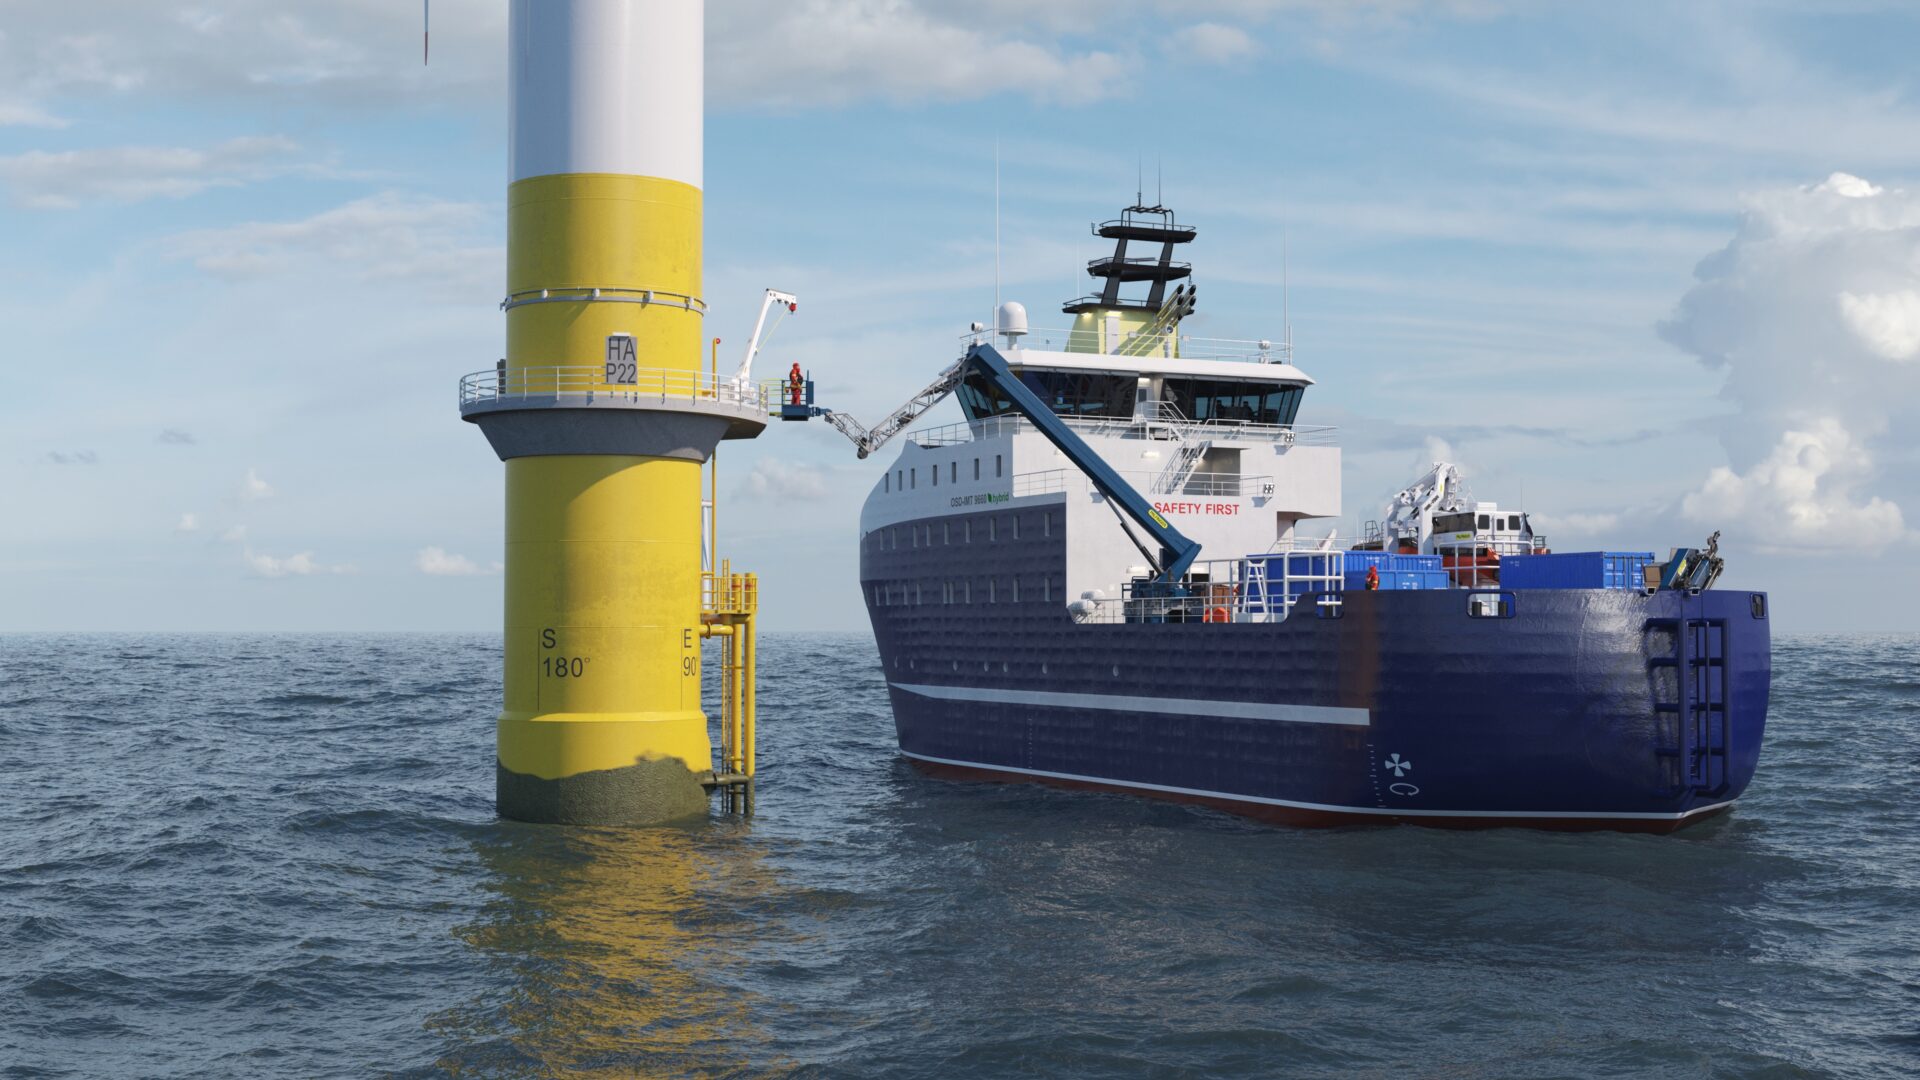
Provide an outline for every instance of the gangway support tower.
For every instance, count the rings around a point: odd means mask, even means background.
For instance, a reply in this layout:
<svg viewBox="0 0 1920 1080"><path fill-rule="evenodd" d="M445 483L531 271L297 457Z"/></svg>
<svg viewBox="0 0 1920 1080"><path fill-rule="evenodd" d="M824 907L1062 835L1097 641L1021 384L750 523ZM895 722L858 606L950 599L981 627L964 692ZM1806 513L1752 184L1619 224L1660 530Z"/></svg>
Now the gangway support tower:
<svg viewBox="0 0 1920 1080"><path fill-rule="evenodd" d="M504 705L498 719L497 803L501 816L526 821L589 824L646 824L705 812L708 788L743 782L751 755L730 738L735 765L715 762L701 695L701 642L724 634L729 671L723 723L751 729L751 690L734 684L751 673L750 575L715 577L702 562L702 469L722 439L755 437L768 419L758 391L704 370L702 275L703 5L695 0L512 0L509 35L509 174L505 359L461 381L461 414L481 428L506 470ZM702 597L724 601L725 612L708 611Z"/></svg>

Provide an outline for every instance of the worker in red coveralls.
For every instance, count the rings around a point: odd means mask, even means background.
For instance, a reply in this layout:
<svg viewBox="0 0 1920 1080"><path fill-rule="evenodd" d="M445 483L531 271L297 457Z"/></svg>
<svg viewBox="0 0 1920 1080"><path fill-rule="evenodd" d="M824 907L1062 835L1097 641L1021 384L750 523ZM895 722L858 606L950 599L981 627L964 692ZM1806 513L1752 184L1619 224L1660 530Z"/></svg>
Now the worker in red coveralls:
<svg viewBox="0 0 1920 1080"><path fill-rule="evenodd" d="M788 378L790 398L790 403L796 405L803 404L805 380L798 362L792 365Z"/></svg>
<svg viewBox="0 0 1920 1080"><path fill-rule="evenodd" d="M1368 591L1378 591L1380 582L1378 569L1376 565L1369 565L1365 580L1365 586Z"/></svg>

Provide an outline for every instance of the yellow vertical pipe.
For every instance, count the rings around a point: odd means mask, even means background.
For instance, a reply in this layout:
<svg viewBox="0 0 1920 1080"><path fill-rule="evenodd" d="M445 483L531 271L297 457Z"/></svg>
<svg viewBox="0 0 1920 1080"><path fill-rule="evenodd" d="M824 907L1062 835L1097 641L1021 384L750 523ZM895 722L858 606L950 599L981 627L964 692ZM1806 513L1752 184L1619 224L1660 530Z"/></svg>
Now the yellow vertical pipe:
<svg viewBox="0 0 1920 1080"><path fill-rule="evenodd" d="M744 753L744 772L750 779L755 773L755 741L757 666L757 644L756 640L757 600L756 595L752 600L752 606L742 625L742 635L745 673L742 715L743 730L742 741Z"/></svg>

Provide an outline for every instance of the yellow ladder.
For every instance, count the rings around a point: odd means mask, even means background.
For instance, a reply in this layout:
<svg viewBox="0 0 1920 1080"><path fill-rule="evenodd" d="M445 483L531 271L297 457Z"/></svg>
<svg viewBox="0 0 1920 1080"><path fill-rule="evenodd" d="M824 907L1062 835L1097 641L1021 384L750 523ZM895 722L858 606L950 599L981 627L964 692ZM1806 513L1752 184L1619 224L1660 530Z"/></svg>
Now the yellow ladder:
<svg viewBox="0 0 1920 1080"><path fill-rule="evenodd" d="M757 609L758 587L756 574L732 572L729 560L722 560L719 571L702 574L702 637L720 639L720 721L721 743L711 785L722 793L722 810L750 815L753 811L756 675L755 617Z"/></svg>

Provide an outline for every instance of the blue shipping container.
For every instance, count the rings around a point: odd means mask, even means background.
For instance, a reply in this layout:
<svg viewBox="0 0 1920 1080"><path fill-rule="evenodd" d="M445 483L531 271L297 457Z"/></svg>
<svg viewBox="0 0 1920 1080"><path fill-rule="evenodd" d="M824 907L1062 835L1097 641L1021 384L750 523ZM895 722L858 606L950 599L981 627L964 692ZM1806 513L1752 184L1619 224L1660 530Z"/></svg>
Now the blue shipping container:
<svg viewBox="0 0 1920 1080"><path fill-rule="evenodd" d="M1635 589L1643 586L1643 568L1654 561L1653 553L1596 551L1507 556L1500 561L1500 587L1512 589Z"/></svg>
<svg viewBox="0 0 1920 1080"><path fill-rule="evenodd" d="M1350 575L1357 571L1363 578L1368 567L1376 568L1382 573L1412 571L1442 571L1441 557L1432 555L1409 555L1368 551L1348 551L1344 553L1344 570Z"/></svg>
<svg viewBox="0 0 1920 1080"><path fill-rule="evenodd" d="M1442 589L1449 587L1448 576L1443 570L1385 570L1378 574L1378 586L1379 590ZM1366 568L1357 570L1349 569L1345 572L1345 588L1349 590L1366 590Z"/></svg>
<svg viewBox="0 0 1920 1080"><path fill-rule="evenodd" d="M1364 591L1369 568L1378 570L1380 590L1447 588L1448 584L1440 556L1416 555L1362 551L1345 552L1344 571L1345 588Z"/></svg>

